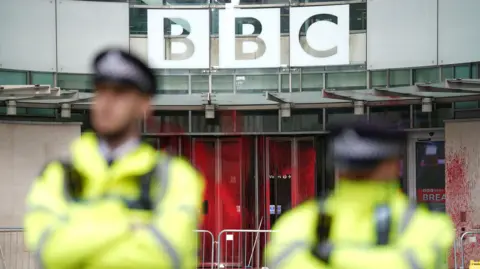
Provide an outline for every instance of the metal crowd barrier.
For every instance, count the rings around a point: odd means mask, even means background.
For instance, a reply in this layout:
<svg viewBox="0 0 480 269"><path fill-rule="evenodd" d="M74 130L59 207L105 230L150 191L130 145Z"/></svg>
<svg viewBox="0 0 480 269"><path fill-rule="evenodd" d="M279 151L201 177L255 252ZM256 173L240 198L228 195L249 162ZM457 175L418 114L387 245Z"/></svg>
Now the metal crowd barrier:
<svg viewBox="0 0 480 269"><path fill-rule="evenodd" d="M264 263L263 254L263 250L269 239L271 233L276 232L272 230L239 230L234 229L230 230L224 230L219 233L217 241L217 260L218 268L258 268L267 267Z"/></svg>
<svg viewBox="0 0 480 269"><path fill-rule="evenodd" d="M5 269L35 269L37 268L33 253L28 252L24 244L23 232L23 228L0 228L0 268Z"/></svg>
<svg viewBox="0 0 480 269"><path fill-rule="evenodd" d="M466 265L465 260L464 241L467 236L475 236L480 235L480 229L478 230L473 230L465 232L459 238L455 240L454 249L454 257L455 268L457 269L457 268L461 269L468 268L468 265ZM457 257L456 259L457 253L459 247L460 257L460 265L461 266L457 267ZM474 258L479 258L480 260L480 257L476 257ZM457 245L458 242L458 247Z"/></svg>
<svg viewBox="0 0 480 269"><path fill-rule="evenodd" d="M210 231L206 230L195 230L197 240L197 253L198 257L197 261L196 268L208 268L213 269L215 266L214 256L215 250L215 240L214 236Z"/></svg>

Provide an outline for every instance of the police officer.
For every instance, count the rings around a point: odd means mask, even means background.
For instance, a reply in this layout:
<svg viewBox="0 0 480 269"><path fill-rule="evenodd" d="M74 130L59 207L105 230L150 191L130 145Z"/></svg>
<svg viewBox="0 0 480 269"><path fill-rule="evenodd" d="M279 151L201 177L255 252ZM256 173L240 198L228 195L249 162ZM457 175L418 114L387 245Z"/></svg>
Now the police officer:
<svg viewBox="0 0 480 269"><path fill-rule="evenodd" d="M26 243L29 249L35 252L43 268L52 269L84 269L117 268L134 269L165 268L184 269L195 268L197 258L194 231L198 226L203 190L203 180L190 164L182 159L169 156L140 141L139 121L151 110L151 101L156 89L155 77L150 69L140 60L124 51L112 49L100 53L94 61L94 80L96 92L91 107L91 120L95 133L85 133L71 145L69 156L49 163L34 183L27 199L28 208L24 223Z"/></svg>
<svg viewBox="0 0 480 269"><path fill-rule="evenodd" d="M333 153L338 179L338 183L333 193L325 198L306 202L282 216L274 228L277 232L273 233L271 242L266 251L267 264L269 269L314 268L366 269L434 269L445 268L444 261L454 239L453 225L448 216L442 213L432 212L426 207L411 202L399 189L400 159L403 149L403 144L406 138L404 133L390 128L384 124L371 124L363 122L335 126L332 130L331 149Z"/></svg>

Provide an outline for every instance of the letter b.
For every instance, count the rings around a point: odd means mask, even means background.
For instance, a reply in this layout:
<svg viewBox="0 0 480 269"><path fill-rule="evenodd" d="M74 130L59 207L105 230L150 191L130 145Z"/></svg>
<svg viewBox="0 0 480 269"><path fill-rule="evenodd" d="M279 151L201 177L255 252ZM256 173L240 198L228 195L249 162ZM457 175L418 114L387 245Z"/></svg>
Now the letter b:
<svg viewBox="0 0 480 269"><path fill-rule="evenodd" d="M262 57L265 53L266 49L266 45L263 39L258 36L262 33L262 26L261 22L257 19L252 17L236 17L235 20L235 31L236 35L252 35L252 38L247 38L236 40L235 45L235 60L247 60L256 59ZM244 48L251 42L256 43L257 49L253 52L244 52ZM251 30L247 32L247 31L250 25Z"/></svg>
<svg viewBox="0 0 480 269"><path fill-rule="evenodd" d="M195 47L193 42L188 37L190 33L191 26L190 26L189 22L182 18L164 18L164 39L170 38L170 50L165 49L165 60L171 60L176 61L189 59L193 55L195 51ZM182 52L174 52L176 49L176 43L182 43L185 48ZM165 39L165 44L167 43Z"/></svg>

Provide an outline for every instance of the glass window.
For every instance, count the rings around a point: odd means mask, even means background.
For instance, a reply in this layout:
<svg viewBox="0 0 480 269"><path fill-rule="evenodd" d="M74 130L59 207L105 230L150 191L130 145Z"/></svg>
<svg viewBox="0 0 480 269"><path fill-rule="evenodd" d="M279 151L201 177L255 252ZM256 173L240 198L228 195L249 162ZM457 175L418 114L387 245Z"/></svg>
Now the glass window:
<svg viewBox="0 0 480 269"><path fill-rule="evenodd" d="M347 107L343 108L328 108L326 109L327 115L327 129L329 125L330 124L334 124L341 123L346 121L350 121L358 119L358 120L367 118L366 117L366 115L356 115L355 116L353 107Z"/></svg>
<svg viewBox="0 0 480 269"><path fill-rule="evenodd" d="M31 84L49 85L53 86L54 84L54 77L53 73L46 73L32 72L31 75Z"/></svg>
<svg viewBox="0 0 480 269"><path fill-rule="evenodd" d="M207 93L209 90L209 76L207 75L192 75L191 77L191 81L192 93Z"/></svg>
<svg viewBox="0 0 480 269"><path fill-rule="evenodd" d="M189 118L188 111L154 111L154 114L145 121L145 129L146 133L152 134L161 133L184 133L188 132Z"/></svg>
<svg viewBox="0 0 480 269"><path fill-rule="evenodd" d="M27 72L15 71L4 71L0 70L0 85L26 85L27 83Z"/></svg>
<svg viewBox="0 0 480 269"><path fill-rule="evenodd" d="M214 119L205 119L205 112L195 111L192 112L192 131L195 132L207 133L216 132L233 132L237 133L246 132L278 132L278 110L271 110L265 111L259 110L261 111L218 111Z"/></svg>
<svg viewBox="0 0 480 269"><path fill-rule="evenodd" d="M138 8L131 8L129 9L130 15L129 14L130 24L130 34L147 34L147 19L148 9Z"/></svg>
<svg viewBox="0 0 480 269"><path fill-rule="evenodd" d="M479 69L480 64L478 62L477 64L473 64L472 69L472 78L476 79L480 78L480 67Z"/></svg>
<svg viewBox="0 0 480 269"><path fill-rule="evenodd" d="M354 4L350 4L350 30L366 30L367 24L367 7L366 3L356 3Z"/></svg>
<svg viewBox="0 0 480 269"><path fill-rule="evenodd" d="M455 77L454 78L466 79L470 79L472 77L471 72L471 70L470 65L464 65L460 66L455 66L454 69L454 73Z"/></svg>
<svg viewBox="0 0 480 269"><path fill-rule="evenodd" d="M282 118L282 131L286 132L307 131L323 131L323 116L322 109L309 109L307 110L291 110L291 117L286 118Z"/></svg>
<svg viewBox="0 0 480 269"><path fill-rule="evenodd" d="M171 94L188 94L189 83L188 80L188 76L170 76L166 75L168 76L156 76L158 93Z"/></svg>
<svg viewBox="0 0 480 269"><path fill-rule="evenodd" d="M26 108L26 114L30 116L45 117L55 117L56 115L56 109L52 108Z"/></svg>
<svg viewBox="0 0 480 269"><path fill-rule="evenodd" d="M356 89L366 89L367 85L366 80L366 72L344 72L340 73L326 73L326 88L331 89L341 90Z"/></svg>
<svg viewBox="0 0 480 269"><path fill-rule="evenodd" d="M370 113L369 120L374 123L376 120L380 120L389 122L395 125L399 128L410 128L410 109L408 105L406 106L376 106L370 107Z"/></svg>
<svg viewBox="0 0 480 269"><path fill-rule="evenodd" d="M233 93L233 86L234 76L232 75L212 75L212 91L215 93Z"/></svg>
<svg viewBox="0 0 480 269"><path fill-rule="evenodd" d="M442 79L440 80L451 79L455 77L454 73L454 69L453 66L446 66L442 67Z"/></svg>
<svg viewBox="0 0 480 269"><path fill-rule="evenodd" d="M291 74L291 75L292 84L291 82L292 92L299 92L300 90L300 74ZM281 77L281 92L290 92L289 78L289 74L282 74Z"/></svg>
<svg viewBox="0 0 480 269"><path fill-rule="evenodd" d="M431 128L431 113L426 112L422 112L422 106L420 105L414 105L414 128Z"/></svg>
<svg viewBox="0 0 480 269"><path fill-rule="evenodd" d="M283 7L282 9L281 7L280 23L281 31L282 35L284 33L289 33L289 8ZM287 3L288 3L288 1L284 1Z"/></svg>
<svg viewBox="0 0 480 269"><path fill-rule="evenodd" d="M219 31L219 10L215 8L214 8L212 9L211 10L211 27L211 34L214 35L218 35Z"/></svg>
<svg viewBox="0 0 480 269"><path fill-rule="evenodd" d="M415 151L416 159L415 167L416 169L416 183L417 201L419 202L431 204L437 211L445 211L445 141L418 141L415 146L416 152Z"/></svg>
<svg viewBox="0 0 480 269"><path fill-rule="evenodd" d="M452 119L453 117L452 103L435 103L434 105L434 109L431 113L431 118L432 124L431 122L431 127L444 127L444 124L445 120Z"/></svg>
<svg viewBox="0 0 480 269"><path fill-rule="evenodd" d="M323 73L302 73L301 76L302 76L301 81L302 87L302 91L320 91L324 88L323 81Z"/></svg>
<svg viewBox="0 0 480 269"><path fill-rule="evenodd" d="M387 71L385 70L381 70L383 71L371 71L371 79L372 87L386 87L388 83L387 82Z"/></svg>
<svg viewBox="0 0 480 269"><path fill-rule="evenodd" d="M389 82L389 86L395 87L402 86L406 86L411 85L410 76L410 70L390 70Z"/></svg>
<svg viewBox="0 0 480 269"><path fill-rule="evenodd" d="M434 67L436 68L423 68L414 70L414 83L435 83L440 82L440 79L439 68Z"/></svg>
<svg viewBox="0 0 480 269"><path fill-rule="evenodd" d="M267 91L272 92L278 92L278 74L272 75L236 75L235 81L236 87L236 93L262 93Z"/></svg>
<svg viewBox="0 0 480 269"><path fill-rule="evenodd" d="M76 90L78 90L90 92L93 90L93 85L92 81L93 77L92 75L67 74L61 74L60 72L57 76L57 86L63 89Z"/></svg>
<svg viewBox="0 0 480 269"><path fill-rule="evenodd" d="M477 101L466 101L462 102L456 102L455 105L455 109L478 109L479 107L479 102Z"/></svg>

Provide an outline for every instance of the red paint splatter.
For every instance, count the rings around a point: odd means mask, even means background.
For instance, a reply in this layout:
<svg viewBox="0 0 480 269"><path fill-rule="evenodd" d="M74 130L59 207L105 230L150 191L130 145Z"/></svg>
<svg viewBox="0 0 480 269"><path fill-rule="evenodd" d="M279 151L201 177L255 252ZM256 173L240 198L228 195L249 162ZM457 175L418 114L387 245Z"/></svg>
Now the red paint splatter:
<svg viewBox="0 0 480 269"><path fill-rule="evenodd" d="M458 149L447 149L446 156L446 210L451 217L456 227L456 237L459 238L464 231L469 231L479 224L477 224L472 222L472 217L471 192L470 186L474 178L469 178L467 156L468 158L466 147L461 147ZM468 267L468 263L470 259L478 260L480 257L480 247L475 243L469 243L466 239L463 243L465 256L465 267ZM453 249L449 256L449 267L454 268L454 260ZM457 265L460 266L461 260L460 252L457 252ZM477 235L477 241L479 239Z"/></svg>

